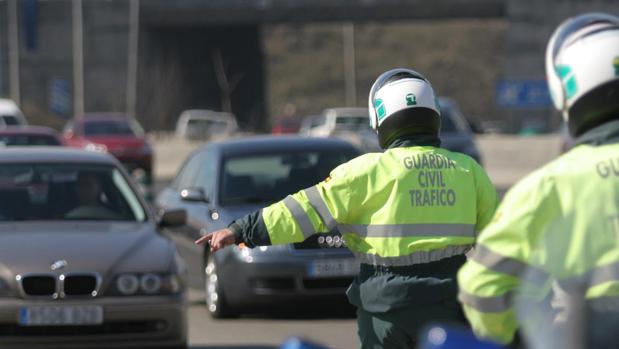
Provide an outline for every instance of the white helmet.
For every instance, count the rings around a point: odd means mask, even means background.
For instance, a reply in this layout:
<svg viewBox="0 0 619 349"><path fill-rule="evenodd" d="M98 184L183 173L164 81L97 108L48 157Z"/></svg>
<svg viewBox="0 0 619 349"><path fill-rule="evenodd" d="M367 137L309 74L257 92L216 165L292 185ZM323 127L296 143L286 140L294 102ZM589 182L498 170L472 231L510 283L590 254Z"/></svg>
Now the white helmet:
<svg viewBox="0 0 619 349"><path fill-rule="evenodd" d="M398 136L409 133L417 133L430 134L438 136L440 128L440 111L434 91L429 81L422 75L414 70L398 68L386 72L380 75L374 83L370 91L368 101L370 125L378 134L381 147L385 148Z"/></svg>
<svg viewBox="0 0 619 349"><path fill-rule="evenodd" d="M577 136L590 129L613 118L619 118L619 18L614 16L602 13L590 13L567 19L554 32L548 44L546 52L546 73L549 86L554 105L562 113L564 118L568 123L571 133Z"/></svg>

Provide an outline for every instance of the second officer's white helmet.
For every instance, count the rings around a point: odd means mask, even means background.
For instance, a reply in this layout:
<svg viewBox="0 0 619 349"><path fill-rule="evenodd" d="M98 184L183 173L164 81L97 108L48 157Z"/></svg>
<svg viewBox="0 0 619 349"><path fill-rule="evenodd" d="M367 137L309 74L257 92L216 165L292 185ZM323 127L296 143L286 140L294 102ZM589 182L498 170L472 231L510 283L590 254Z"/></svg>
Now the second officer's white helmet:
<svg viewBox="0 0 619 349"><path fill-rule="evenodd" d="M555 30L548 44L546 52L546 73L549 86L554 105L562 113L564 118L568 123L570 131L573 135L577 136L588 130L613 118L619 118L619 18L608 14L600 13L589 13L567 19Z"/></svg>
<svg viewBox="0 0 619 349"><path fill-rule="evenodd" d="M374 83L370 91L368 101L370 125L378 134L380 147L385 148L397 137L407 134L429 134L434 135L438 138L441 123L438 102L430 82L422 75L414 70L398 68L386 72L380 75Z"/></svg>

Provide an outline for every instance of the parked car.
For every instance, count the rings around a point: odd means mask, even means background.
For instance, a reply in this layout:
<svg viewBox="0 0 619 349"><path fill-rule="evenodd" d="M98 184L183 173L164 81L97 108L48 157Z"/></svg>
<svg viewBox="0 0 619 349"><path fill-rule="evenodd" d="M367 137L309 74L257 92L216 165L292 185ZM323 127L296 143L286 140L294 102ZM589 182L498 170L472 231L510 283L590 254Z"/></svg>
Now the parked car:
<svg viewBox="0 0 619 349"><path fill-rule="evenodd" d="M178 119L175 132L178 137L190 140L211 140L217 138L225 138L230 136L238 131L238 127L236 119L234 115L230 113L207 110L193 109L182 112Z"/></svg>
<svg viewBox="0 0 619 349"><path fill-rule="evenodd" d="M329 108L324 110L321 114L308 117L303 120L299 133L304 136L321 137L335 137L343 139L353 144L362 152L376 152L381 151L376 134L370 127L369 122L368 108Z"/></svg>
<svg viewBox="0 0 619 349"><path fill-rule="evenodd" d="M299 133L306 136L329 137L338 137L350 142L364 152L372 152L381 151L376 133L369 127L368 108L331 108L325 110L319 115L311 116L304 119ZM449 150L464 153L481 163L481 155L475 143L475 137L468 124L455 101L449 98L441 97L439 101L442 119L441 135L442 147Z"/></svg>
<svg viewBox="0 0 619 349"><path fill-rule="evenodd" d="M12 100L8 99L0 99L0 128L10 126L27 125L27 122L22 112L16 104Z"/></svg>
<svg viewBox="0 0 619 349"><path fill-rule="evenodd" d="M193 241L205 233L225 227L232 221L258 209L282 199L286 196L324 180L333 168L357 156L359 152L349 143L337 139L282 136L270 136L239 139L209 143L191 154L171 184L158 195L155 205L167 209L184 208L188 213L188 224L183 231L176 232ZM218 318L233 316L253 306L279 304L290 301L343 298L345 290L358 270L358 265L336 230L326 234L312 237L297 244L252 248L229 247L212 255L207 246L203 253L207 310L212 316Z"/></svg>
<svg viewBox="0 0 619 349"><path fill-rule="evenodd" d="M445 148L449 150L466 154L475 159L478 163L482 164L482 158L475 142L475 136L471 130L468 123L462 114L457 104L453 99L445 97L440 97L439 102L441 113L441 147Z"/></svg>
<svg viewBox="0 0 619 349"><path fill-rule="evenodd" d="M32 148L5 148L0 154L0 339L3 347L35 348L64 346L76 348L109 348L115 346L142 348L185 348L186 344L185 267L173 244L157 231L165 226L183 224L185 216L183 211L165 211L158 218L153 215L118 161L106 154L60 147Z"/></svg>
<svg viewBox="0 0 619 349"><path fill-rule="evenodd" d="M61 146L63 143L61 136L53 129L47 127L35 126L10 126L0 130L0 147L7 146Z"/></svg>
<svg viewBox="0 0 619 349"><path fill-rule="evenodd" d="M121 114L99 113L92 113L69 121L65 126L63 132L64 139L67 145L88 150L111 153L130 171L140 169L144 172L147 184L152 179L153 163L153 154L152 147L146 138L143 129L135 119Z"/></svg>

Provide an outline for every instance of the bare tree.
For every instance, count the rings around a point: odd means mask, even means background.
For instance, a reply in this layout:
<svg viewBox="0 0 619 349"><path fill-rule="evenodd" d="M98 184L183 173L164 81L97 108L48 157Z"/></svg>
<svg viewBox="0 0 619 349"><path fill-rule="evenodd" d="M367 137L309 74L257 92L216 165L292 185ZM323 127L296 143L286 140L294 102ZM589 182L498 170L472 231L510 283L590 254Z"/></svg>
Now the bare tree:
<svg viewBox="0 0 619 349"><path fill-rule="evenodd" d="M229 69L229 62L224 60L220 48L215 48L211 50L211 55L216 79L220 89L221 95L221 106L223 111L228 112L232 112L232 94L237 85L243 77L243 74L239 73L230 74Z"/></svg>

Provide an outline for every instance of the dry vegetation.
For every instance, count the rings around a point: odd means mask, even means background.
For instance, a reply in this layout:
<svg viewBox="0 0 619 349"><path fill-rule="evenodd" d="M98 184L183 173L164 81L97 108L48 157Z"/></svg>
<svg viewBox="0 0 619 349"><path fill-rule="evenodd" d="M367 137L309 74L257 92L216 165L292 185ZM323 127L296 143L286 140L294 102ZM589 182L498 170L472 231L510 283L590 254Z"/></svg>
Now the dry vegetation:
<svg viewBox="0 0 619 349"><path fill-rule="evenodd" d="M483 119L495 119L499 113L494 102L494 89L503 68L503 45L507 27L506 20L451 20L447 21L428 21L380 23L362 23L355 26L357 90L357 104L364 107L367 102L367 93L371 84L377 75L388 69L396 67L410 67L426 75L440 95L451 96L457 100L466 114ZM277 25L265 28L263 37L267 66L269 112L273 120L279 119L294 105L297 117L319 112L322 108L345 105L342 29L340 24Z"/></svg>

